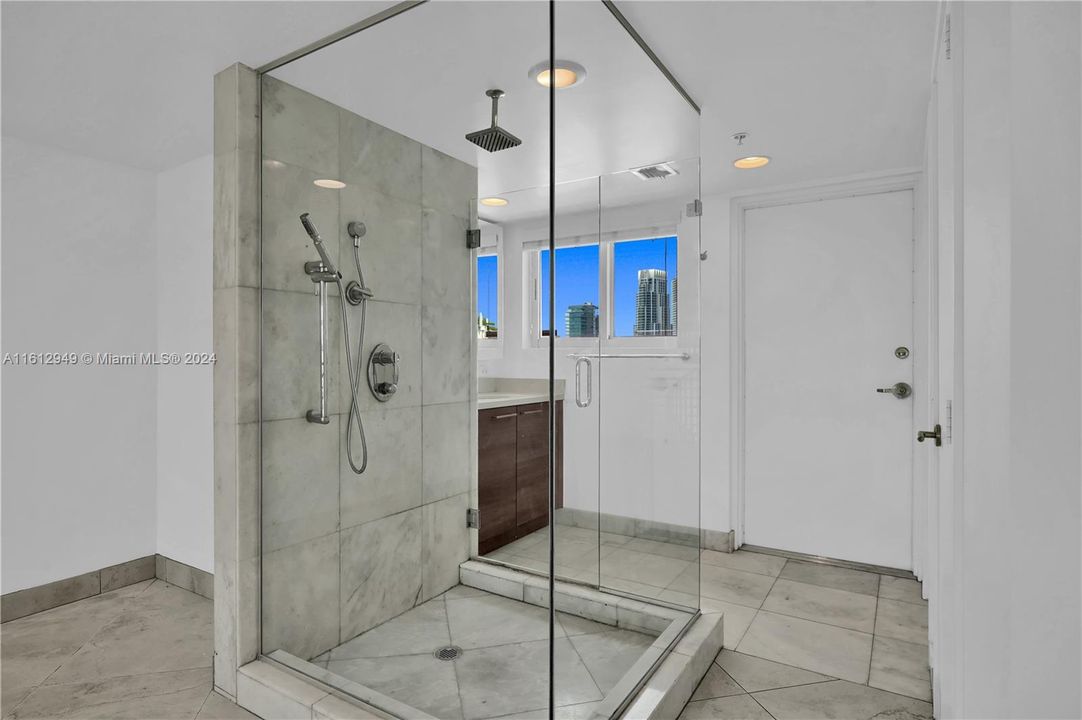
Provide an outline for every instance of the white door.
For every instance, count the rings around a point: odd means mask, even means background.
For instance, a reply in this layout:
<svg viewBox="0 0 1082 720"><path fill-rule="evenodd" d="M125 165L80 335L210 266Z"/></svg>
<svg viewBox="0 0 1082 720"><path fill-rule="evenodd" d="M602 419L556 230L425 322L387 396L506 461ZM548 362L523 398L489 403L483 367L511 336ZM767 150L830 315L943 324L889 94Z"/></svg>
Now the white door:
<svg viewBox="0 0 1082 720"><path fill-rule="evenodd" d="M896 348L912 349L913 255L913 192L908 190L749 209L745 213L745 540L748 544L905 569L912 568L912 396L900 398L876 390L912 380L912 357L897 358Z"/></svg>

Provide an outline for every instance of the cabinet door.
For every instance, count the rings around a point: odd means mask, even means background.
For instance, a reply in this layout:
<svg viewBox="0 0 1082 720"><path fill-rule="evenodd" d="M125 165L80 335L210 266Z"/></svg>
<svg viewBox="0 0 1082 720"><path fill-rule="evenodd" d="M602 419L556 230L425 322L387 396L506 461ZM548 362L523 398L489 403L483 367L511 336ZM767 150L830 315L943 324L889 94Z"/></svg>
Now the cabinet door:
<svg viewBox="0 0 1082 720"><path fill-rule="evenodd" d="M517 451L517 523L520 533L530 532L547 524L549 443L548 438L548 403L518 406Z"/></svg>
<svg viewBox="0 0 1082 720"><path fill-rule="evenodd" d="M478 472L479 550L481 554L489 552L514 539L517 525L516 510L516 447L517 413L515 408L506 407L478 411Z"/></svg>

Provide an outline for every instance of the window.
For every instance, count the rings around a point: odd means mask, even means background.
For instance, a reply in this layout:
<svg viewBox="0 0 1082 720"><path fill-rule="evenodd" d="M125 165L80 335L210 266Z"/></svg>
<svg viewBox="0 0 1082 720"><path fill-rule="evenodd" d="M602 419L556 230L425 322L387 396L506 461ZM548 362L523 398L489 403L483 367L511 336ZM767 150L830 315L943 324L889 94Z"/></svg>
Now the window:
<svg viewBox="0 0 1082 720"><path fill-rule="evenodd" d="M613 298L613 335L617 337L670 336L677 334L678 312L677 237L669 236L617 242L613 243L613 265L612 276Z"/></svg>
<svg viewBox="0 0 1082 720"><path fill-rule="evenodd" d="M498 255L478 255L477 260L477 336L479 340L488 339L495 339L499 337L499 292Z"/></svg>
<svg viewBox="0 0 1082 720"><path fill-rule="evenodd" d="M555 260L556 270L555 307L556 337L598 337L600 322L598 287L599 267L599 249L596 244L556 248ZM540 320L541 336L549 336L549 249L539 251L540 305Z"/></svg>

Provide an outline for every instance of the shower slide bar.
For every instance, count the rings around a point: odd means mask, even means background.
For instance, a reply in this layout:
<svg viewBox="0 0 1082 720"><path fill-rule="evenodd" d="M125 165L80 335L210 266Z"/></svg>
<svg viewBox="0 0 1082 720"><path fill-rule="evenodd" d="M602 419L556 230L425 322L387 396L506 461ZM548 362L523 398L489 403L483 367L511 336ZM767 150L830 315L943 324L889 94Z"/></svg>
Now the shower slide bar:
<svg viewBox="0 0 1082 720"><path fill-rule="evenodd" d="M328 282L332 281L333 277L328 267L321 261L305 262L305 272L312 278L312 282L318 284L319 312L319 387L320 401L318 410L309 410L306 414L307 422L328 425L331 419L327 412L327 375L326 368L327 322Z"/></svg>

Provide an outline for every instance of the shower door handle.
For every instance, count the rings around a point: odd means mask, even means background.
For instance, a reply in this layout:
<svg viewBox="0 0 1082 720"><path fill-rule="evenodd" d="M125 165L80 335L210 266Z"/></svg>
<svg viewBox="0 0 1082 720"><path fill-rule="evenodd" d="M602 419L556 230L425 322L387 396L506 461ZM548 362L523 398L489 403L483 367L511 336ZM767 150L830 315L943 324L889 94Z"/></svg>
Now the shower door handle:
<svg viewBox="0 0 1082 720"><path fill-rule="evenodd" d="M581 408L587 407L591 404L592 398L592 365L590 359L580 355L575 364L575 401L577 406ZM586 401L581 400L581 369L584 364L587 370L586 379Z"/></svg>

